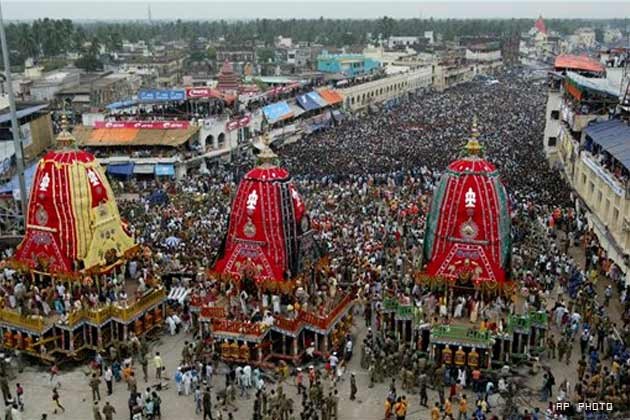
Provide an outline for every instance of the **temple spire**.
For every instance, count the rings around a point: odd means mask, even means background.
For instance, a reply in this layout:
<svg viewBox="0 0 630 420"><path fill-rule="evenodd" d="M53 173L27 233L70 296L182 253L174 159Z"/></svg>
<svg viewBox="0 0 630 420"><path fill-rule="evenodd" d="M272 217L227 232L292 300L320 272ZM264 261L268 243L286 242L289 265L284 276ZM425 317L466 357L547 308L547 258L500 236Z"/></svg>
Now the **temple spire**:
<svg viewBox="0 0 630 420"><path fill-rule="evenodd" d="M478 140L480 134L477 127L477 117L474 115L473 120L471 132L471 135L465 147L467 154L471 156L476 156L481 154L481 149L482 149L481 145Z"/></svg>
<svg viewBox="0 0 630 420"><path fill-rule="evenodd" d="M62 114L61 119L61 132L56 136L56 142L59 148L72 148L76 147L76 139L69 130L68 120L65 114Z"/></svg>

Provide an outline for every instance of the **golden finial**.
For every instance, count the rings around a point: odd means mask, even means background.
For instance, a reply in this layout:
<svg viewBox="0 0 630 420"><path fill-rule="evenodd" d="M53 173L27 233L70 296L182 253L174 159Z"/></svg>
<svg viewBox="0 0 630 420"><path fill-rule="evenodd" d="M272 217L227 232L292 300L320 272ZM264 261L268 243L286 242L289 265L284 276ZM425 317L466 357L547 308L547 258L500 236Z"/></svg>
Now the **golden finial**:
<svg viewBox="0 0 630 420"><path fill-rule="evenodd" d="M261 140L259 144L260 151L258 155L258 160L260 164L270 164L274 162L278 157L273 151L270 146L271 142L271 137L267 131L261 135Z"/></svg>
<svg viewBox="0 0 630 420"><path fill-rule="evenodd" d="M471 132L471 136L467 143L465 147L466 150L469 155L479 155L481 151L482 147L478 140L480 134L477 127L477 117L474 115Z"/></svg>
<svg viewBox="0 0 630 420"><path fill-rule="evenodd" d="M57 135L56 140L58 146L62 148L68 148L76 146L76 139L69 130L68 120L65 114L62 114L61 121L61 132Z"/></svg>

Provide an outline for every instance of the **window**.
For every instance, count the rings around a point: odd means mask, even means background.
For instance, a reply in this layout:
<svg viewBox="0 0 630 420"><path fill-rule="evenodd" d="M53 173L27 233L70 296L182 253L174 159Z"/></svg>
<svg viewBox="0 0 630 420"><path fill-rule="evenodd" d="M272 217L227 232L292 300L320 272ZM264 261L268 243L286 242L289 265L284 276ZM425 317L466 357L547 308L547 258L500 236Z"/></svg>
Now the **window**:
<svg viewBox="0 0 630 420"><path fill-rule="evenodd" d="M597 198L597 202L600 203L602 202L602 192L600 191L598 191Z"/></svg>
<svg viewBox="0 0 630 420"><path fill-rule="evenodd" d="M593 194L594 193L594 189L595 187L593 182L590 182L589 186L589 190L590 194Z"/></svg>
<svg viewBox="0 0 630 420"><path fill-rule="evenodd" d="M587 178L585 174L582 174L582 184L585 185L586 185L587 182Z"/></svg>
<svg viewBox="0 0 630 420"><path fill-rule="evenodd" d="M560 119L559 118L559 110L552 110L551 113L551 119L556 120Z"/></svg>
<svg viewBox="0 0 630 420"><path fill-rule="evenodd" d="M614 208L613 211L613 223L617 223L619 216L619 210L616 208Z"/></svg>
<svg viewBox="0 0 630 420"><path fill-rule="evenodd" d="M551 147L555 147L557 142L557 137L549 137L548 140L548 146Z"/></svg>

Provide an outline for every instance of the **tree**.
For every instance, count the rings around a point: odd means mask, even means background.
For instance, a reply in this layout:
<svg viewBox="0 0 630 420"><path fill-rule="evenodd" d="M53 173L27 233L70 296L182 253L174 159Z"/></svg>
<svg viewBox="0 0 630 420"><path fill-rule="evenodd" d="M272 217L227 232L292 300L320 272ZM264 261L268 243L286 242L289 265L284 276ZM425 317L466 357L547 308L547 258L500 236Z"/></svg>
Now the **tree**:
<svg viewBox="0 0 630 420"><path fill-rule="evenodd" d="M594 29L595 35L595 40L599 43L603 43L604 41L604 30L601 28L596 28Z"/></svg>
<svg viewBox="0 0 630 420"><path fill-rule="evenodd" d="M273 49L269 48L261 48L256 51L257 59L259 63L269 63L274 61L274 53Z"/></svg>
<svg viewBox="0 0 630 420"><path fill-rule="evenodd" d="M91 43L87 50L85 51L79 59L75 61L75 66L79 68L83 69L89 72L99 71L103 69L103 63L99 59L99 54L100 44L98 39L95 36L91 41Z"/></svg>
<svg viewBox="0 0 630 420"><path fill-rule="evenodd" d="M214 61L215 59L216 61L217 54L216 49L213 47L208 47L207 52L207 58Z"/></svg>

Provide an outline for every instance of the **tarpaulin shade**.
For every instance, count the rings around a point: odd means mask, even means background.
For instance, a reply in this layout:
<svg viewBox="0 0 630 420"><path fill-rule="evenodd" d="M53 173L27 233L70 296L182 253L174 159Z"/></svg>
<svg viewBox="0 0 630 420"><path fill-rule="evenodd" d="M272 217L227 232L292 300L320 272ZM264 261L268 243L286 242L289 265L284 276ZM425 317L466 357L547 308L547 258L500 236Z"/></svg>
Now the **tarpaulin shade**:
<svg viewBox="0 0 630 420"><path fill-rule="evenodd" d="M200 127L190 125L185 129L143 129L121 128L109 128L95 129L81 125L77 125L72 132L80 145L93 147L106 146L169 146L174 147L182 145L192 138L200 129Z"/></svg>
<svg viewBox="0 0 630 420"><path fill-rule="evenodd" d="M152 164L136 164L133 170L134 174L153 174L154 172L154 165Z"/></svg>
<svg viewBox="0 0 630 420"><path fill-rule="evenodd" d="M321 107L324 107L328 105L328 102L321 97L316 91L312 91L307 94L307 96Z"/></svg>
<svg viewBox="0 0 630 420"><path fill-rule="evenodd" d="M134 164L135 163L131 162L124 163L110 164L107 167L107 174L113 175L127 177L132 175L134 171Z"/></svg>
<svg viewBox="0 0 630 420"><path fill-rule="evenodd" d="M571 84L583 91L588 90L595 92L599 94L611 96L617 98L619 97L619 89L613 86L609 79L605 78L588 78L574 72L567 72L566 81L567 84Z"/></svg>
<svg viewBox="0 0 630 420"><path fill-rule="evenodd" d="M174 176L175 174L175 169L173 164L159 164L155 165L155 175L160 176Z"/></svg>
<svg viewBox="0 0 630 420"><path fill-rule="evenodd" d="M19 185L18 176L17 174L12 177L10 181L1 186L0 187L0 194L10 193L14 191L19 190ZM37 166L37 161L26 168L24 172L27 194L30 192L33 179Z"/></svg>
<svg viewBox="0 0 630 420"><path fill-rule="evenodd" d="M292 117L293 116L293 112L289 106L286 101L282 101L268 105L263 108L263 112L268 122L271 123Z"/></svg>
<svg viewBox="0 0 630 420"><path fill-rule="evenodd" d="M105 107L108 109L115 109L126 108L134 106L138 104L138 101L134 99L130 100L128 100L115 102L110 104Z"/></svg>
<svg viewBox="0 0 630 420"><path fill-rule="evenodd" d="M298 95L296 98L297 102L304 110L308 111L318 109L321 107L318 103L308 96L308 94L301 94L303 95Z"/></svg>
<svg viewBox="0 0 630 420"><path fill-rule="evenodd" d="M324 89L319 91L319 94L329 105L333 105L342 102L343 100L342 96L337 92L329 89Z"/></svg>
<svg viewBox="0 0 630 420"><path fill-rule="evenodd" d="M48 104L41 104L43 105L38 105L22 109L16 111L16 115L18 120L22 118L42 110L48 107ZM5 113L0 114L0 124L5 123L11 120L11 115L9 111L8 106Z"/></svg>
<svg viewBox="0 0 630 420"><path fill-rule="evenodd" d="M589 138L592 142L601 146L603 150L609 153L620 163L627 169L630 169L630 126L620 120L610 120L589 124L585 130L587 142Z"/></svg>

